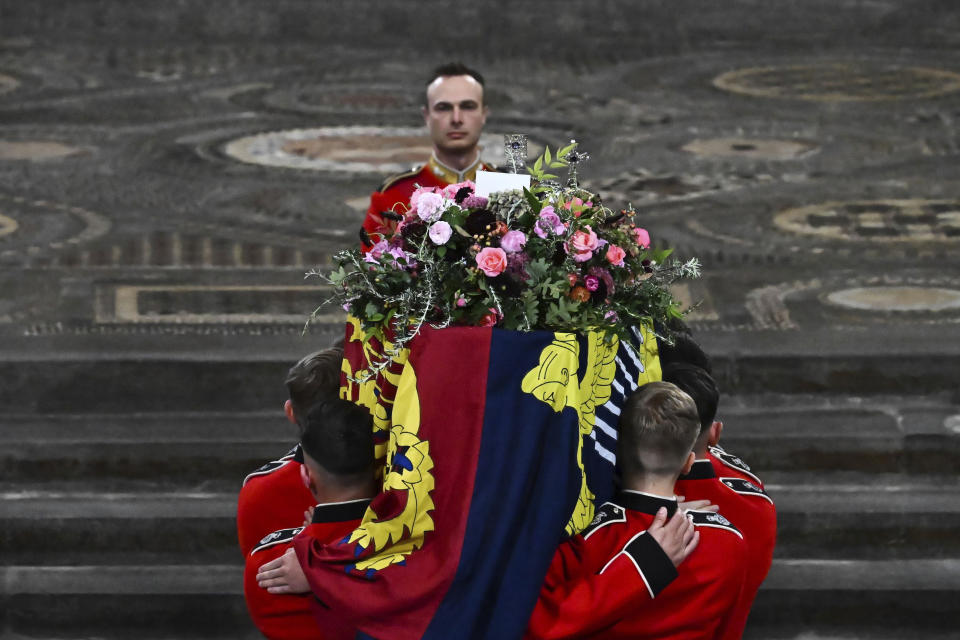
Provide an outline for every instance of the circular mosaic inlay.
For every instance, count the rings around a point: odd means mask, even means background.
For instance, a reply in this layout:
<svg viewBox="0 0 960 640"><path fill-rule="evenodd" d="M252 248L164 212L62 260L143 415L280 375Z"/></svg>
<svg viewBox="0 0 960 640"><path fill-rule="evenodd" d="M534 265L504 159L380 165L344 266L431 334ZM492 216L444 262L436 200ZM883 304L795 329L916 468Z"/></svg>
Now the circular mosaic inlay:
<svg viewBox="0 0 960 640"><path fill-rule="evenodd" d="M960 200L936 200L912 199L908 200L892 200L831 202L785 210L774 217L774 224L779 228L796 233L854 241L906 242L929 241L960 241Z"/></svg>
<svg viewBox="0 0 960 640"><path fill-rule="evenodd" d="M12 234L17 230L18 226L17 221L0 213L0 237Z"/></svg>
<svg viewBox="0 0 960 640"><path fill-rule="evenodd" d="M19 86L19 82L14 78L0 73L0 94L6 93L15 89Z"/></svg>
<svg viewBox="0 0 960 640"><path fill-rule="evenodd" d="M423 127L357 127L330 127L270 132L245 137L231 141L224 146L224 152L232 158L247 163L278 167L323 171L338 171L384 173L406 171L413 165L422 163L431 155L432 145ZM486 163L503 164L503 134L488 133L481 136L481 157ZM530 141L530 157L540 154L540 147Z"/></svg>
<svg viewBox="0 0 960 640"><path fill-rule="evenodd" d="M817 148L816 144L807 141L729 137L723 137L702 140L696 139L683 146L682 150L701 157L717 157L734 158L739 157L760 160L789 160L799 158L809 154Z"/></svg>
<svg viewBox="0 0 960 640"><path fill-rule="evenodd" d="M8 141L0 140L0 160L47 160L61 158L82 152L82 149L52 141Z"/></svg>
<svg viewBox="0 0 960 640"><path fill-rule="evenodd" d="M960 310L960 291L952 289L906 286L880 286L847 289L833 292L825 297L828 302L837 306L864 311L933 312Z"/></svg>
<svg viewBox="0 0 960 640"><path fill-rule="evenodd" d="M891 100L939 96L960 90L960 74L944 70L919 67L906 67L853 62L843 63L758 67L733 70L714 78L713 83L717 88L735 93L761 97L833 102Z"/></svg>

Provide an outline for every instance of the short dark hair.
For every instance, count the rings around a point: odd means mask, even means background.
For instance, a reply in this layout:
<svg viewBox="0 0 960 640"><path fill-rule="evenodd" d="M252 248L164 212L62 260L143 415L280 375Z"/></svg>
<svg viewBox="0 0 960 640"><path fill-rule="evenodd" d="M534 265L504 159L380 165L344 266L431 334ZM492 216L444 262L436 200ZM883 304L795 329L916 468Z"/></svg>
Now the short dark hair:
<svg viewBox="0 0 960 640"><path fill-rule="evenodd" d="M681 362L697 366L707 372L712 374L712 363L709 357L692 337L683 333L676 333L672 336L673 344L658 339L658 349L660 362L662 368L672 363Z"/></svg>
<svg viewBox="0 0 960 640"><path fill-rule="evenodd" d="M367 409L340 398L330 398L319 402L310 408L302 420L301 446L306 454L331 475L348 478L358 476L360 480L369 480L374 460L374 450L372 417Z"/></svg>
<svg viewBox="0 0 960 640"><path fill-rule="evenodd" d="M645 384L629 396L622 410L619 425L618 463L625 475L640 473L663 475L679 473L699 434L700 426L695 403L689 396L671 383L659 381Z"/></svg>
<svg viewBox="0 0 960 640"><path fill-rule="evenodd" d="M715 381L710 375L700 367L687 363L678 362L669 364L663 368L663 381L672 383L691 397L696 405L701 427L701 434L711 426L715 418L719 402L719 391Z"/></svg>
<svg viewBox="0 0 960 640"><path fill-rule="evenodd" d="M485 81L482 75L477 71L467 66L460 62L449 62L436 67L427 81L425 86L429 87L436 79L440 77L459 76L464 75L469 76L478 82L485 91Z"/></svg>
<svg viewBox="0 0 960 640"><path fill-rule="evenodd" d="M333 347L307 355L290 368L285 381L294 414L297 419L302 415L320 400L338 396L339 392L343 352L342 348Z"/></svg>

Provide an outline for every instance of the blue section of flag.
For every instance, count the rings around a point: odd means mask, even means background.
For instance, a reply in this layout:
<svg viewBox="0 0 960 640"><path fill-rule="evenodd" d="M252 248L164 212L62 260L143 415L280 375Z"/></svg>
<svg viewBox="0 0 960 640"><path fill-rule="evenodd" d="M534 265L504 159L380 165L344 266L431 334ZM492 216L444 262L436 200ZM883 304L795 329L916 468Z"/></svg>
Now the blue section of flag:
<svg viewBox="0 0 960 640"><path fill-rule="evenodd" d="M523 376L538 363L541 351L554 339L551 332L524 333L494 330L492 337L488 370L477 374L486 376L486 402L476 476L462 550L455 578L423 637L430 640L456 638L518 638L523 634L551 559L576 502L580 487L580 473L576 460L578 421L576 410L567 408L560 414L534 396L520 391Z"/></svg>

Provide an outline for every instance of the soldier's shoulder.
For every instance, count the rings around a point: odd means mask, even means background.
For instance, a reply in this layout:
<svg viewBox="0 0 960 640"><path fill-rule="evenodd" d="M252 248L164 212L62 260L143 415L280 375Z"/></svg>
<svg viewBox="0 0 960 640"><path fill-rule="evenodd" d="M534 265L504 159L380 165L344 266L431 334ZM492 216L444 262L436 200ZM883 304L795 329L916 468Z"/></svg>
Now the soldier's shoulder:
<svg viewBox="0 0 960 640"><path fill-rule="evenodd" d="M724 530L733 533L737 536L742 539L743 535L735 525L725 517L722 514L708 511L701 511L691 510L687 512L692 521L695 526L713 528Z"/></svg>
<svg viewBox="0 0 960 640"><path fill-rule="evenodd" d="M426 165L421 164L413 167L410 170L392 175L386 178L380 185L377 190L382 193L392 188L399 186L405 182L415 179L424 169Z"/></svg>
<svg viewBox="0 0 960 640"><path fill-rule="evenodd" d="M598 530L610 524L626 522L626 512L624 508L616 504L610 502L606 502L597 509L594 517L590 524L581 532L582 538L587 539Z"/></svg>
<svg viewBox="0 0 960 640"><path fill-rule="evenodd" d="M729 452L718 446L711 446L708 451L713 457L726 467L733 469L747 476L762 486L762 480L753 472L751 468L741 457Z"/></svg>
<svg viewBox="0 0 960 640"><path fill-rule="evenodd" d="M773 501L766 492L765 489L758 484L748 479L739 477L718 477L720 483L737 494L766 500L772 504Z"/></svg>

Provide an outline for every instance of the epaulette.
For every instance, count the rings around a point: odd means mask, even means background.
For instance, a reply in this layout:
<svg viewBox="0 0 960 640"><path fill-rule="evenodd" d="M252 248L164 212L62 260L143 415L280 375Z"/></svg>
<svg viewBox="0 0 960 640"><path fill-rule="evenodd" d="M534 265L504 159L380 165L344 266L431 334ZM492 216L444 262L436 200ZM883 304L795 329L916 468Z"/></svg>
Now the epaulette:
<svg viewBox="0 0 960 640"><path fill-rule="evenodd" d="M303 527L278 530L266 535L251 552L251 555L258 552L282 543L288 542L298 535L305 528Z"/></svg>
<svg viewBox="0 0 960 640"><path fill-rule="evenodd" d="M733 454L727 452L718 446L713 446L708 449L714 456L727 466L742 472L748 475L758 483L762 484L760 478L753 474L750 467L739 457Z"/></svg>
<svg viewBox="0 0 960 640"><path fill-rule="evenodd" d="M741 495L746 495L764 498L773 504L773 500L765 493L764 489L750 481L742 478L732 477L722 477L718 480L728 488Z"/></svg>
<svg viewBox="0 0 960 640"><path fill-rule="evenodd" d="M416 176L422 170L425 165L413 166L412 170L391 176L385 179L378 188L377 191L382 193L400 180Z"/></svg>
<svg viewBox="0 0 960 640"><path fill-rule="evenodd" d="M598 529L615 522L626 522L625 508L613 503L606 502L597 510L594 518L586 528L580 533L585 540Z"/></svg>
<svg viewBox="0 0 960 640"><path fill-rule="evenodd" d="M286 454L277 460L272 461L265 464L260 467L246 476L243 481L242 486L245 486L248 481L253 478L268 475L281 468L291 461L302 461L302 457L298 460L298 454L300 454L300 448L298 444Z"/></svg>
<svg viewBox="0 0 960 640"><path fill-rule="evenodd" d="M688 510L687 513L693 523L697 526L718 528L727 530L732 532L742 539L743 535L732 523L721 514L707 511L702 511Z"/></svg>

